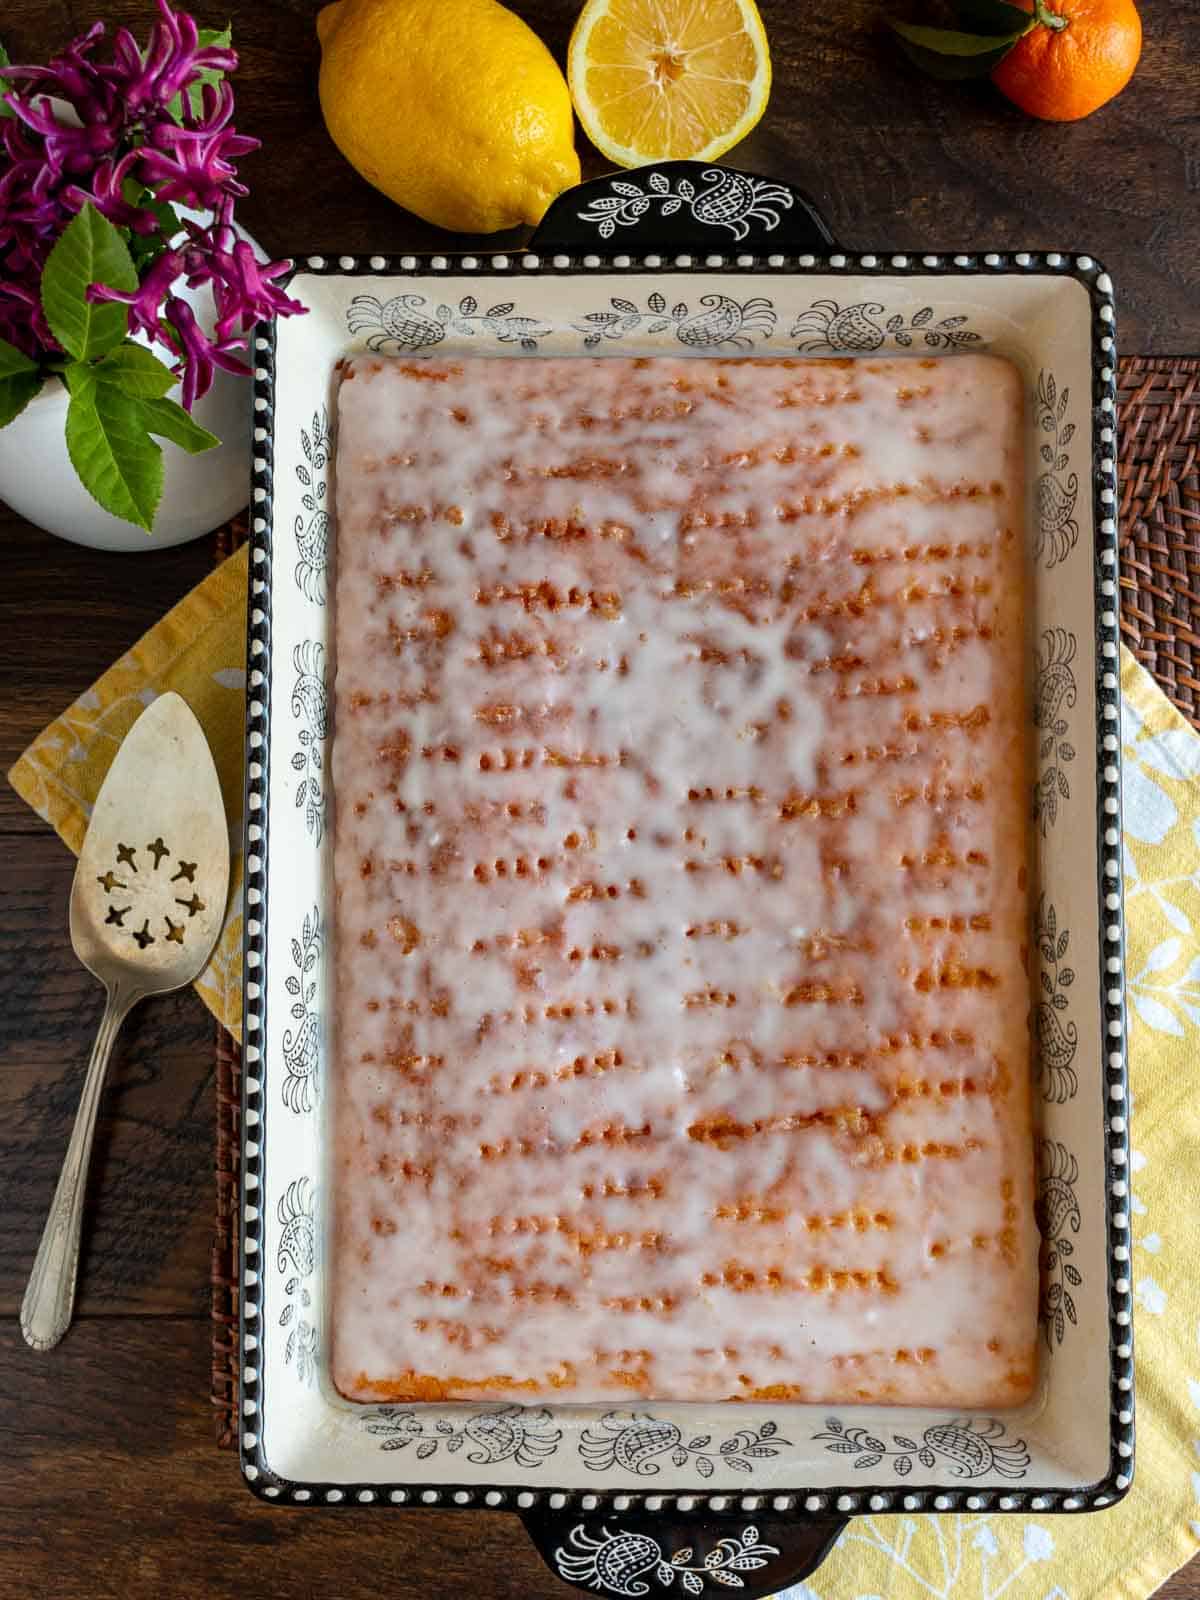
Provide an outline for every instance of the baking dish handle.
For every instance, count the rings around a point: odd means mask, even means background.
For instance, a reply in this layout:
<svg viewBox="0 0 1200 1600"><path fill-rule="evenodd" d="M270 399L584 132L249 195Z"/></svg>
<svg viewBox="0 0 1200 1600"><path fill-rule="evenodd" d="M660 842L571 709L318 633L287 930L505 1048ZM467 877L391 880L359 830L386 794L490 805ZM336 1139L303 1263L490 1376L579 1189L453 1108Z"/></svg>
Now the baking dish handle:
<svg viewBox="0 0 1200 1600"><path fill-rule="evenodd" d="M798 188L730 168L697 161L661 162L596 179L567 190L552 203L530 243L531 249L547 255L628 252L636 254L692 252L702 254L781 253L827 253L837 248L814 202Z"/></svg>
<svg viewBox="0 0 1200 1600"><path fill-rule="evenodd" d="M595 1594L615 1596L648 1596L650 1600L685 1600L689 1596L710 1600L735 1588L742 1600L754 1600L780 1592L817 1569L846 1524L846 1519L755 1517L752 1522L683 1514L668 1509L652 1514L632 1507L627 1511L578 1512L573 1510L531 1509L520 1513L529 1534L547 1565L563 1582Z"/></svg>

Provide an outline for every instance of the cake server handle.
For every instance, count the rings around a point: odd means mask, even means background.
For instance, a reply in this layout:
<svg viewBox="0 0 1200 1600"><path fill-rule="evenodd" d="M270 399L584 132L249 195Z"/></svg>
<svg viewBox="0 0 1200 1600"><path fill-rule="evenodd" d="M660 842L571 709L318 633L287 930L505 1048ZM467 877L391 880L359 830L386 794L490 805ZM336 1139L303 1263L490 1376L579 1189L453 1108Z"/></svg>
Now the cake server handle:
<svg viewBox="0 0 1200 1600"><path fill-rule="evenodd" d="M672 257L684 251L698 257L696 265L703 266L711 254L735 261L739 255L802 254L827 255L838 248L814 200L792 184L701 161L666 161L595 179L569 189L553 201L528 247L544 256L628 253L642 257L654 251Z"/></svg>
<svg viewBox="0 0 1200 1600"><path fill-rule="evenodd" d="M846 1518L818 1519L802 1514L784 1519L775 1514L764 1518L680 1512L672 1499L657 1513L633 1505L627 1511L532 1508L521 1512L522 1520L544 1561L560 1580L592 1594L667 1596L710 1600L736 1586L741 1600L756 1600L780 1592L816 1570L846 1525Z"/></svg>
<svg viewBox="0 0 1200 1600"><path fill-rule="evenodd" d="M116 981L107 990L106 1005L88 1065L76 1120L20 1310L20 1327L27 1343L36 1350L53 1349L70 1326L76 1290L84 1205L91 1151L104 1081L111 1052L122 1023L141 994Z"/></svg>

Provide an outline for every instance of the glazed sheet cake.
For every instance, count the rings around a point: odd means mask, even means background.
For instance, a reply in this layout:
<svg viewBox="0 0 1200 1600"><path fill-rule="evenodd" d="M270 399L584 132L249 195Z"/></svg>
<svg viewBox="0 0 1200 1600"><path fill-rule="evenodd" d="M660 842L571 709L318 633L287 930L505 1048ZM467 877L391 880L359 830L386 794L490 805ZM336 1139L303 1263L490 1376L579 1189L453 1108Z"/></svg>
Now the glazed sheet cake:
<svg viewBox="0 0 1200 1600"><path fill-rule="evenodd" d="M1029 1083L1022 586L1023 462L1020 380L1002 360L436 359L406 363L362 356L345 366L338 403L335 743L336 1016L332 1361L335 1386L353 1400L479 1399L864 1401L994 1408L1024 1401L1034 1385L1037 1292Z"/></svg>

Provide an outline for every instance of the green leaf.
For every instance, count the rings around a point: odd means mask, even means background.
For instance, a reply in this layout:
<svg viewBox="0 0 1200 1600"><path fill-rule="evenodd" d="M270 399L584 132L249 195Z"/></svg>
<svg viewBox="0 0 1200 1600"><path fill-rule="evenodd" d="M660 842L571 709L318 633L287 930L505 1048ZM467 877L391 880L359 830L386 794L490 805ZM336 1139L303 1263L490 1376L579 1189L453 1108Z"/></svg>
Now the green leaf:
<svg viewBox="0 0 1200 1600"><path fill-rule="evenodd" d="M62 233L46 261L41 280L42 305L55 338L77 361L98 357L122 342L127 332L128 308L120 303L91 304L85 294L93 283L102 283L124 292L136 291L138 280L129 251L118 230L88 202Z"/></svg>
<svg viewBox="0 0 1200 1600"><path fill-rule="evenodd" d="M1006 36L1015 32L1020 33L1030 31L1037 21L1034 15L1004 0L958 0L956 9L958 21L964 31L977 34Z"/></svg>
<svg viewBox="0 0 1200 1600"><path fill-rule="evenodd" d="M66 440L69 456L81 483L104 509L149 531L162 493L164 469L161 449L149 436L141 409L146 402L133 400L114 385L97 381L92 369L74 364L64 372L70 394L66 423Z"/></svg>
<svg viewBox="0 0 1200 1600"><path fill-rule="evenodd" d="M146 271L168 247L166 241L160 233L142 234L131 232L128 241L131 258L140 279L144 277Z"/></svg>
<svg viewBox="0 0 1200 1600"><path fill-rule="evenodd" d="M1015 42L1025 30L1024 28L1003 35L970 33L891 21L890 26L904 42L931 53L962 58L978 56L992 52L1002 45L1007 46Z"/></svg>
<svg viewBox="0 0 1200 1600"><path fill-rule="evenodd" d="M36 370L31 373L19 373L8 376L0 376L0 428L6 426L16 418L40 391L45 380L43 375Z"/></svg>
<svg viewBox="0 0 1200 1600"><path fill-rule="evenodd" d="M126 203L150 214L158 225L150 234L127 230L127 243L140 280L145 271L170 245L172 239L180 232L181 224L178 214L170 203L158 200L154 191L135 179L127 177L122 183L121 194Z"/></svg>
<svg viewBox="0 0 1200 1600"><path fill-rule="evenodd" d="M92 367L92 373L97 382L111 384L129 397L155 399L167 394L178 380L170 368L149 350L139 345L127 342L118 346Z"/></svg>
<svg viewBox="0 0 1200 1600"><path fill-rule="evenodd" d="M189 413L174 401L161 399L139 401L139 409L148 431L172 442L191 454L197 454L212 448L221 442L218 438L193 420Z"/></svg>
<svg viewBox="0 0 1200 1600"><path fill-rule="evenodd" d="M179 215L170 203L158 200L151 191L147 191L147 197L143 204L157 219L164 242L168 244L181 231L182 225Z"/></svg>
<svg viewBox="0 0 1200 1600"><path fill-rule="evenodd" d="M0 118L12 118L15 114L7 104L0 100ZM10 64L10 58L2 43L0 43L0 67ZM11 91L12 86L10 81L0 75L0 95Z"/></svg>
<svg viewBox="0 0 1200 1600"><path fill-rule="evenodd" d="M6 378L17 374L25 375L38 372L37 364L21 350L0 338L0 378Z"/></svg>
<svg viewBox="0 0 1200 1600"><path fill-rule="evenodd" d="M177 211L168 203L157 200L152 190L144 189L133 203L152 214L158 225L155 231L148 234L131 232L128 241L130 252L140 279L144 276L146 269L170 247L171 242L180 231L181 224Z"/></svg>
<svg viewBox="0 0 1200 1600"><path fill-rule="evenodd" d="M42 388L44 378L36 363L18 349L0 338L0 427L7 426Z"/></svg>
<svg viewBox="0 0 1200 1600"><path fill-rule="evenodd" d="M988 54L971 57L960 57L941 55L900 40L902 52L917 68L930 77L949 82L986 78L1014 47L1010 41Z"/></svg>
<svg viewBox="0 0 1200 1600"><path fill-rule="evenodd" d="M130 205L151 212L157 220L162 231L170 238L179 232L181 225L177 212L169 202L160 201L152 190L136 179L125 177L121 187L122 198ZM131 239L131 244L143 236L135 234Z"/></svg>
<svg viewBox="0 0 1200 1600"><path fill-rule="evenodd" d="M190 112L197 116L202 110L202 88L206 85L217 85L225 74L205 67L199 73L196 79L187 89ZM227 49L231 43L231 24L227 23L222 30L200 28L198 36L199 47L219 46ZM172 117L179 123L183 120L182 94L178 94L168 103L168 109Z"/></svg>
<svg viewBox="0 0 1200 1600"><path fill-rule="evenodd" d="M930 76L945 81L958 81L983 77L990 73L1014 45L1008 37L993 37L990 42L993 47L985 53L971 56L957 56L938 53L900 36L898 41L905 56L920 70Z"/></svg>

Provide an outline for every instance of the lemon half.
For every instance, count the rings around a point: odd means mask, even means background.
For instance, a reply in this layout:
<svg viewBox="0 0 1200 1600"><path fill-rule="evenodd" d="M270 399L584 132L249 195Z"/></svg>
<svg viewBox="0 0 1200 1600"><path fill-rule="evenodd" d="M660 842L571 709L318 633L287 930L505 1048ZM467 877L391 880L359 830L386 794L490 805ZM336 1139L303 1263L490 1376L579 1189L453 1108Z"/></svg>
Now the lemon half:
<svg viewBox="0 0 1200 1600"><path fill-rule="evenodd" d="M745 136L762 117L770 93L771 67L767 38L754 0L588 0L573 31L568 58L568 78L577 115L593 144L613 162L628 167L663 159L716 159Z"/></svg>

